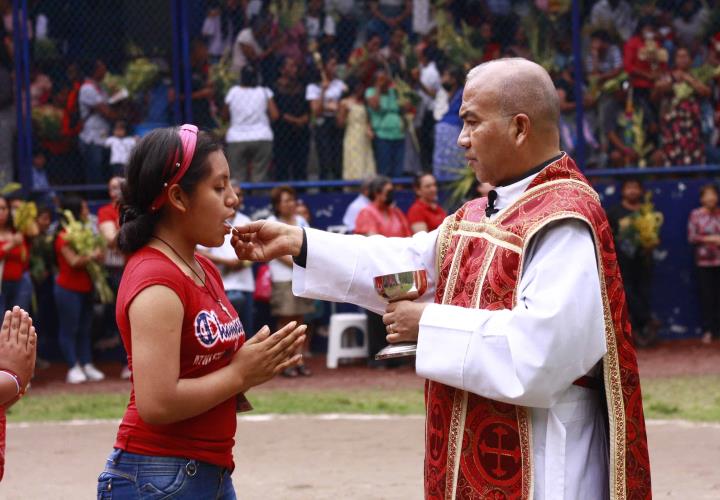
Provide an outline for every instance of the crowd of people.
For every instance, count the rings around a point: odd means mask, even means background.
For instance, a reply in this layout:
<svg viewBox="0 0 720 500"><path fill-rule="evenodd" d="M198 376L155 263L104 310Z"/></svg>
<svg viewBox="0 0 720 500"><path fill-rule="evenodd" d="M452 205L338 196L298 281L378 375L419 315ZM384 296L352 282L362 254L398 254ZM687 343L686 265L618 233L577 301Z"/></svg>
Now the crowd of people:
<svg viewBox="0 0 720 500"><path fill-rule="evenodd" d="M167 58L142 58L146 77L120 85L108 70L118 73L138 59L103 53L100 39L84 42L99 44L93 58L79 59L62 51L71 45L68 29L60 29L56 1L38 1L31 12L30 32L35 52L30 88L35 134L34 188L46 190L49 183L104 183L124 165L137 136L175 122L173 103L191 101L192 121L225 141L233 177L243 182L319 179L361 179L376 174L394 177L428 171L440 178L457 176L465 161L455 142L461 125L458 114L465 74L474 64L501 57L524 57L540 63L551 73L561 100L561 147L572 154L578 145L576 113L583 107L587 165L593 167L698 165L718 162L720 129L720 31L714 1L676 0L631 3L625 0L605 0L583 3L583 59L577 62L571 40L569 2L489 1L474 2L458 0L433 5L427 0L371 0L366 11L359 2L325 1L292 2L217 0L207 1L204 22L192 31L188 60L191 95L177 94ZM0 127L4 140L13 136L14 113L11 9L7 1L0 3L4 21L0 61ZM8 181L13 177L12 140L1 148L0 170ZM583 81L575 85L575 65L582 64ZM55 46L53 58L40 47Z"/></svg>

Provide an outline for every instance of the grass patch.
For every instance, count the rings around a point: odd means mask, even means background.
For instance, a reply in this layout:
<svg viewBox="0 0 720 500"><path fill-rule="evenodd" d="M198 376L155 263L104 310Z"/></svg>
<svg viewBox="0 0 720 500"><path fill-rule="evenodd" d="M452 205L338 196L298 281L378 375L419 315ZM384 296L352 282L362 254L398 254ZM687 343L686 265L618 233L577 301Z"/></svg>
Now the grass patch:
<svg viewBox="0 0 720 500"><path fill-rule="evenodd" d="M667 378L647 378L642 380L643 400L646 418L667 419L683 419L692 421L713 422L720 422L720 375L702 375L700 376L683 376Z"/></svg>
<svg viewBox="0 0 720 500"><path fill-rule="evenodd" d="M254 414L274 413L279 414L310 414L333 413L389 414L406 415L423 413L423 391L420 389L396 391L293 391L295 392L258 390L248 394L248 398L254 406ZM95 394L60 394L34 397L30 394L15 405L8 412L8 421L13 422L44 421L54 421L78 419L118 419L122 417L128 401L128 395L123 393L99 393Z"/></svg>
<svg viewBox="0 0 720 500"><path fill-rule="evenodd" d="M422 390L377 390L279 391L262 389L249 393L248 397L255 409L254 414L309 414L332 413L388 414L404 415L424 413ZM665 378L646 378L642 385L646 418L663 419L683 419L693 421L720 422L720 375L706 375ZM8 411L8 420L12 422L72 420L70 419L118 419L122 417L127 403L128 395L124 393L74 394L59 394L35 397L31 393Z"/></svg>

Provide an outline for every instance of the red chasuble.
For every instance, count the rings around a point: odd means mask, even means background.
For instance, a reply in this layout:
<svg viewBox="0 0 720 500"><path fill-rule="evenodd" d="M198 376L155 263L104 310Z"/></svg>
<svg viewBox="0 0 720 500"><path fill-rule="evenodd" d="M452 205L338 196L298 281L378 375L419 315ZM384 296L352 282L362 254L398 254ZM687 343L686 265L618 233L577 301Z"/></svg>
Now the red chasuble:
<svg viewBox="0 0 720 500"><path fill-rule="evenodd" d="M612 499L651 499L649 461L635 348L632 341L625 296L614 247L612 232L596 193L568 156L564 155L540 172L520 199L502 211L492 221L485 216L486 199L471 201L445 220L438 236L438 266L437 303L490 310L511 309L516 305L525 252L533 236L549 223L563 219L582 220L591 229L596 249L604 312L607 353L603 359L603 385L609 422L609 489ZM425 492L428 499L529 499L533 496L532 431L530 409L495 401L429 380L426 384L426 429Z"/></svg>

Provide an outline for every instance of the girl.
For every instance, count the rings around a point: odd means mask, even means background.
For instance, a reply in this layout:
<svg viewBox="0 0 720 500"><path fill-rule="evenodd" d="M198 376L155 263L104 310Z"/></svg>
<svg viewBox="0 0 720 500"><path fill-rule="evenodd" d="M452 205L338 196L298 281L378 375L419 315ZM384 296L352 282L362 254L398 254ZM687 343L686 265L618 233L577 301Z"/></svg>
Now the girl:
<svg viewBox="0 0 720 500"><path fill-rule="evenodd" d="M3 264L0 274L2 274L0 298L0 309L10 309L16 305L29 311L32 292L32 285L29 275L29 246L23 234L15 230L9 202L7 198L0 196L0 260Z"/></svg>
<svg viewBox="0 0 720 500"><path fill-rule="evenodd" d="M118 294L116 316L132 374L132 389L129 404L120 426L115 446L98 481L97 498L236 498L230 477L234 466L232 454L236 424L235 409L247 402L241 394L287 368L297 365L302 356L293 354L303 342L305 327L293 322L272 335L266 326L247 342L241 321L224 293L220 274L210 261L194 252L197 245L209 247L220 246L229 230L224 221L233 215L237 199L230 184L229 167L220 145L191 124L177 129L157 129L141 140L131 157L122 194L119 248L129 256Z"/></svg>

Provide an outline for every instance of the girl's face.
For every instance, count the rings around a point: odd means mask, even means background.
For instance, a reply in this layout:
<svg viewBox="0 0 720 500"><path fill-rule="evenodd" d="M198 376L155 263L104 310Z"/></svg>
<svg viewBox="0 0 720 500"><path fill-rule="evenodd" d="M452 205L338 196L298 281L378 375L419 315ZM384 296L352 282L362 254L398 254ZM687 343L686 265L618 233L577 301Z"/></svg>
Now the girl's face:
<svg viewBox="0 0 720 500"><path fill-rule="evenodd" d="M81 205L80 218L83 221L88 221L90 214L89 208L87 202L83 200Z"/></svg>
<svg viewBox="0 0 720 500"><path fill-rule="evenodd" d="M8 224L10 213L9 206L7 200L3 198L0 198L0 228L5 228Z"/></svg>
<svg viewBox="0 0 720 500"><path fill-rule="evenodd" d="M278 212L281 217L286 218L293 216L296 212L297 205L296 198L287 192L282 192L278 206Z"/></svg>
<svg viewBox="0 0 720 500"><path fill-rule="evenodd" d="M203 246L210 247L216 247L223 244L225 236L228 231L225 225L225 221L234 217L238 200L231 185L229 167L226 159L222 151L217 151L210 154L207 160L210 166L208 175L197 184L193 193L188 199L187 209L183 215L185 219L182 226L186 232L188 238Z"/></svg>

